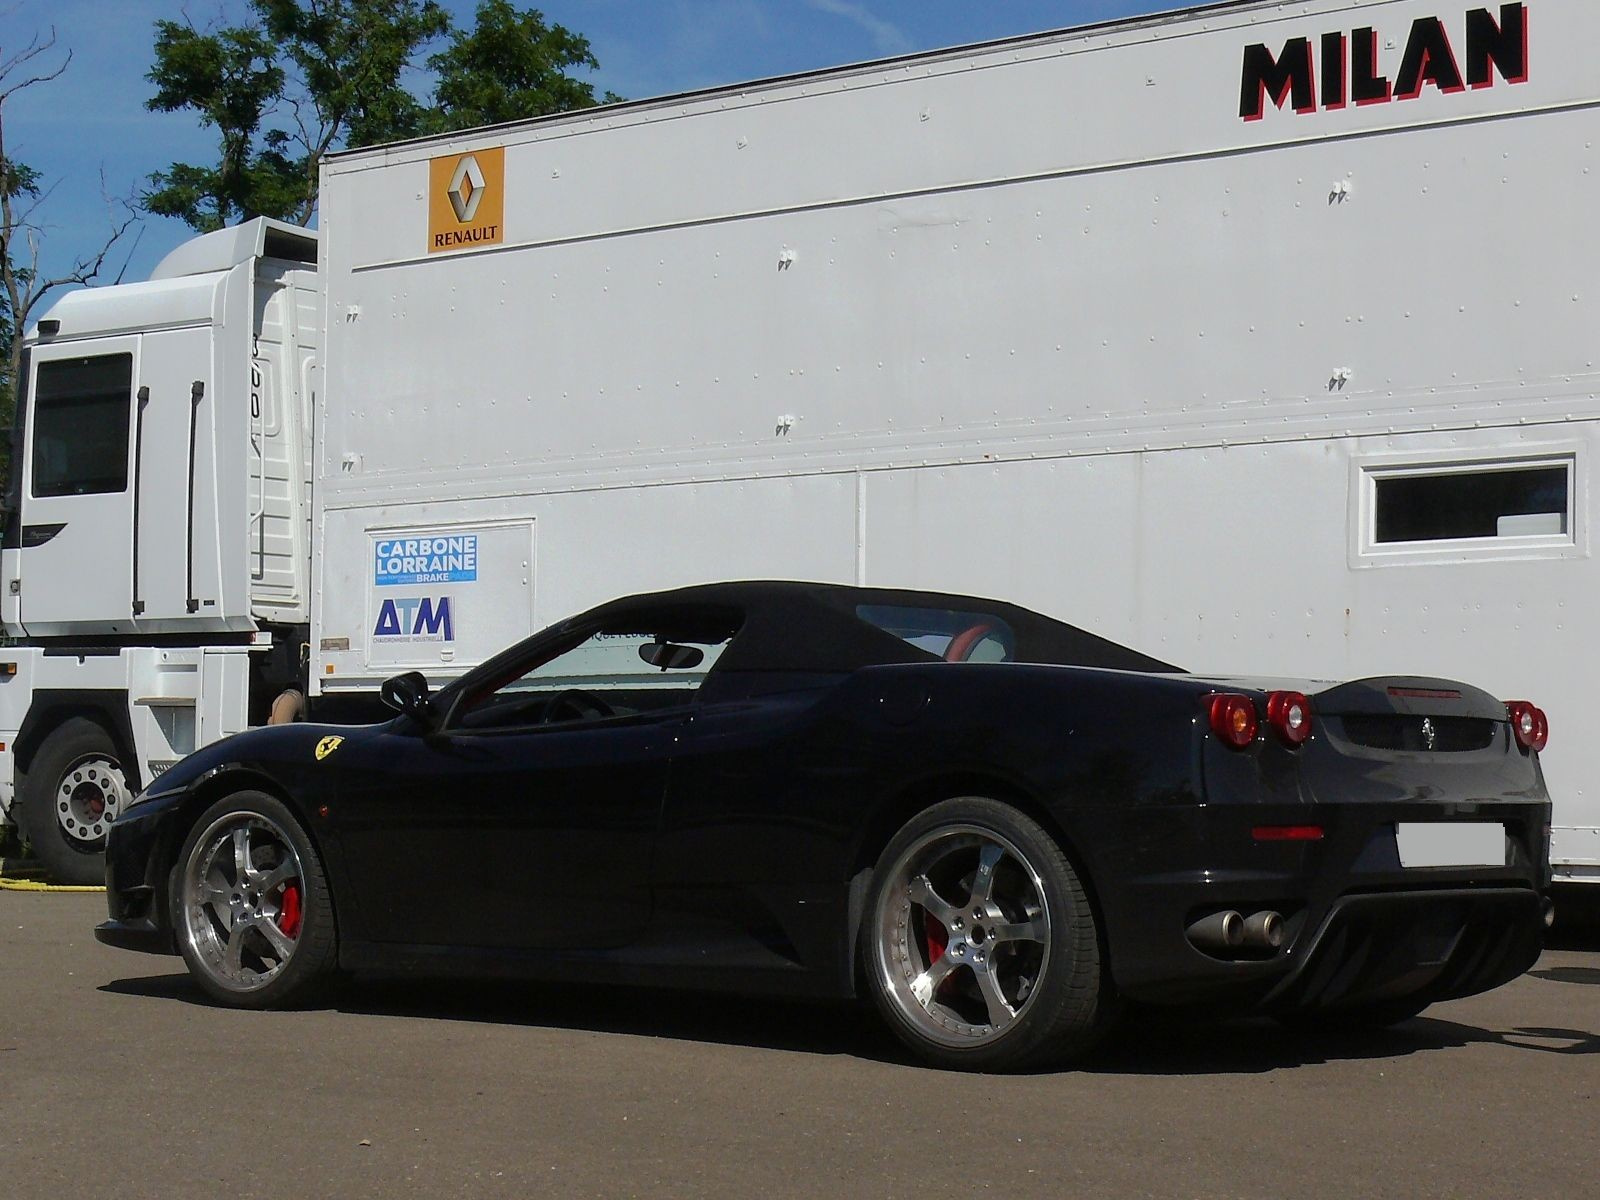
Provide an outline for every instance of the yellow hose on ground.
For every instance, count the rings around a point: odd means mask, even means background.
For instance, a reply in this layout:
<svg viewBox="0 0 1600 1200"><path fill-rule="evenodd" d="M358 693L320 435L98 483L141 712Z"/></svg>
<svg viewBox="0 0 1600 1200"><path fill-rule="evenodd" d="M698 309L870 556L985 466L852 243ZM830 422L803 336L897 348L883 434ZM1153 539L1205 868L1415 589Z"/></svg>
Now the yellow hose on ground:
<svg viewBox="0 0 1600 1200"><path fill-rule="evenodd" d="M67 893L104 893L105 887L90 885L63 885L51 884L34 877L43 873L35 868L25 868L10 866L6 860L0 859L0 890L24 892Z"/></svg>

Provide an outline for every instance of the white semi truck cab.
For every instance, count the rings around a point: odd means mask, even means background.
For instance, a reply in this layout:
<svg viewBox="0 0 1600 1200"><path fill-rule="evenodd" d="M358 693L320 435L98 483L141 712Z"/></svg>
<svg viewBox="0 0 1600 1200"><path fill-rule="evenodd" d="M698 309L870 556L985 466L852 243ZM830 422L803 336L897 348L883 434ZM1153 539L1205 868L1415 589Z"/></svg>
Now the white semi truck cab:
<svg viewBox="0 0 1600 1200"><path fill-rule="evenodd" d="M147 282L80 291L65 296L26 334L0 564L0 616L10 644L0 649L0 820L19 827L50 874L65 881L98 882L106 825L128 799L167 766L199 746L267 719L274 700L301 686L309 620L310 416L316 384L321 307L315 232L266 219L194 238L167 255Z"/></svg>

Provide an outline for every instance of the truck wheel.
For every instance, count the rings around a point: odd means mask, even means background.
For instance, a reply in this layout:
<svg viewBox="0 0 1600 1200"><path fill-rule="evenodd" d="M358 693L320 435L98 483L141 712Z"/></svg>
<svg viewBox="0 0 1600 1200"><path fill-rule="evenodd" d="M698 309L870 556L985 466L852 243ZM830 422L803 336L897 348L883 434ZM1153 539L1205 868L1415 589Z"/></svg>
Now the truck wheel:
<svg viewBox="0 0 1600 1200"><path fill-rule="evenodd" d="M337 929L329 889L318 853L293 813L276 798L259 791L242 791L219 800L201 815L187 836L171 876L170 908L180 951L192 976L211 997L231 1006L264 1010L307 1002L327 982L337 964Z"/></svg>
<svg viewBox="0 0 1600 1200"><path fill-rule="evenodd" d="M113 738L99 723L84 717L72 717L46 737L21 780L20 826L34 853L50 878L64 884L99 884L104 882L104 853L107 826L126 807L131 795Z"/></svg>
<svg viewBox="0 0 1600 1200"><path fill-rule="evenodd" d="M964 797L937 804L911 820L884 850L876 871L860 940L869 992L890 1028L921 1057L942 1066L968 1070L1001 1071L1038 1068L1083 1054L1098 1040L1110 1019L1113 999L1094 912L1080 878L1056 841L1036 822L1007 805L986 798Z"/></svg>

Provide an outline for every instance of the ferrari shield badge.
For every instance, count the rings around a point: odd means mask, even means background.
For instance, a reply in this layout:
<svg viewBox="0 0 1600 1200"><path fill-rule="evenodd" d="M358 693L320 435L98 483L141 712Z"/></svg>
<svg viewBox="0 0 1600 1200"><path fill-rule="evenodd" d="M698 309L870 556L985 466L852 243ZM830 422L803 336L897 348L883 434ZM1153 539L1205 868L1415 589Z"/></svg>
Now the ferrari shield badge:
<svg viewBox="0 0 1600 1200"><path fill-rule="evenodd" d="M338 749L344 740L341 736L329 736L321 738L315 747L315 758L320 761L324 759Z"/></svg>

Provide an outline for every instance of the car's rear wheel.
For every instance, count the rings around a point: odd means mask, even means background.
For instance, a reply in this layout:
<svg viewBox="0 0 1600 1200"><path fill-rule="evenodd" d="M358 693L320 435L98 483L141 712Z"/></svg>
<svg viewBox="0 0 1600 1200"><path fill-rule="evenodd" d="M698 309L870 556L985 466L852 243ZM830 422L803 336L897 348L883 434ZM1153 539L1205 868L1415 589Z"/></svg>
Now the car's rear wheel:
<svg viewBox="0 0 1600 1200"><path fill-rule="evenodd" d="M921 1056L945 1067L991 1071L1026 1069L1064 1060L1088 1050L1102 1033L1109 1017L1110 990L1095 917L1080 877L1056 841L1034 821L1006 804L969 796L943 802L919 814L896 835L880 857L865 918L862 947L869 988L876 1005L896 1034Z"/></svg>
<svg viewBox="0 0 1600 1200"><path fill-rule="evenodd" d="M278 799L258 791L240 791L213 804L194 825L180 853L172 875L171 910L180 951L195 980L214 998L238 1007L267 1008L305 1002L325 983L337 960L337 930L326 878L318 853L294 815Z"/></svg>

